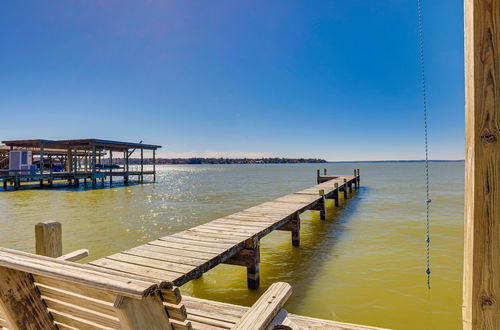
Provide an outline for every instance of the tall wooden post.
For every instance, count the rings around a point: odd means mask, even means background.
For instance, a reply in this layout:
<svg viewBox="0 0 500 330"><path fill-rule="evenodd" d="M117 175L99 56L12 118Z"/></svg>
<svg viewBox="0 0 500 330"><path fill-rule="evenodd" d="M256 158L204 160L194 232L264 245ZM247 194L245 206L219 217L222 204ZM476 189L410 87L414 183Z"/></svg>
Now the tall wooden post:
<svg viewBox="0 0 500 330"><path fill-rule="evenodd" d="M463 314L463 329L500 329L500 323L500 115L500 0L465 0L465 51L466 119L465 230L464 261Z"/></svg>
<svg viewBox="0 0 500 330"><path fill-rule="evenodd" d="M37 254L55 258L62 255L62 234L61 223L53 221L43 222L36 224L35 229L36 252Z"/></svg>
<svg viewBox="0 0 500 330"><path fill-rule="evenodd" d="M318 184L322 183L320 181L320 171L318 168L317 173L317 184Z"/></svg>

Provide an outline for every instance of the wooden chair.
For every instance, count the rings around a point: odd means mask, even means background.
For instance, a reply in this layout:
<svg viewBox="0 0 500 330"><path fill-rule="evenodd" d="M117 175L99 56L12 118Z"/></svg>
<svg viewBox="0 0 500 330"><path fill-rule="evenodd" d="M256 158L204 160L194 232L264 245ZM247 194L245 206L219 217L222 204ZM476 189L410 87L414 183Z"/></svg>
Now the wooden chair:
<svg viewBox="0 0 500 330"><path fill-rule="evenodd" d="M181 303L180 291L168 282L160 282L154 279L105 270L94 266L74 263L69 261L31 254L0 247L0 328L15 329L173 329L192 329L191 323L187 319L186 307ZM280 324L287 324L279 328L294 328L286 318L286 312L281 309L292 291L288 283L274 283L234 326L233 329L268 329Z"/></svg>

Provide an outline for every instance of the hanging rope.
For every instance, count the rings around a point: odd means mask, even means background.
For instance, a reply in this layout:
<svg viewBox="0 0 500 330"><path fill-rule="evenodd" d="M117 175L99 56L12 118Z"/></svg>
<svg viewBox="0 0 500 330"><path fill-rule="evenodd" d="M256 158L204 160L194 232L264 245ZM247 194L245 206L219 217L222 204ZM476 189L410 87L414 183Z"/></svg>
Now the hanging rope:
<svg viewBox="0 0 500 330"><path fill-rule="evenodd" d="M424 129L425 149L425 167L426 189L426 240L425 238L426 245L426 262L427 286L430 290L430 276L431 272L430 267L430 206L431 202L429 190L429 171L428 148L428 135L427 112L427 103L426 80L425 72L424 49L423 20L422 0L417 0L418 4L418 20L419 40L421 75L421 84L423 104Z"/></svg>

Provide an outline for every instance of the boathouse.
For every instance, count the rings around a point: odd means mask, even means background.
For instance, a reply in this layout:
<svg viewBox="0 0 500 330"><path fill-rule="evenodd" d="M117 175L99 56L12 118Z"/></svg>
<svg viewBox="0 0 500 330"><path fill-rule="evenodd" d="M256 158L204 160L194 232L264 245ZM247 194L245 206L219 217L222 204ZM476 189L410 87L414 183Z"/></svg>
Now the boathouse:
<svg viewBox="0 0 500 330"><path fill-rule="evenodd" d="M11 140L1 141L4 145L0 147L0 179L6 191L9 185L18 190L22 186L32 186L35 181L39 187L52 186L55 181L66 182L71 186L78 186L81 181L87 186L87 179L95 188L99 180L102 186L107 179L111 185L114 177L122 177L124 183L129 183L129 178L136 177L138 182L144 182L144 176L149 175L154 182L156 178L156 150L162 146L139 143L134 143L96 139L52 140L38 139L31 139L27 140ZM151 158L147 158L147 164L152 164L152 168L145 169L145 151L152 152ZM131 164L132 156L137 151L137 159Z"/></svg>

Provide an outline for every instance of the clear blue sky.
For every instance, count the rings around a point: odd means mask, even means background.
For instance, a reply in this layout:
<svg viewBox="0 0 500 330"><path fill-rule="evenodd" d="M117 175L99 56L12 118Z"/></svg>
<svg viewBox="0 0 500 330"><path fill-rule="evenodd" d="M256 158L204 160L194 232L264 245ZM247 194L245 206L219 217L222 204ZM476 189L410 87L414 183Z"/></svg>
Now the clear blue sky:
<svg viewBox="0 0 500 330"><path fill-rule="evenodd" d="M333 160L423 159L422 115L420 93L416 0L355 1L325 0L221 1L217 0L139 1L61 1L39 1L1 1L0 7L0 139L35 138L98 138L162 144L161 154L167 156L253 156L318 157ZM462 2L454 0L424 1L431 154L432 159L463 159L464 140L463 33Z"/></svg>

